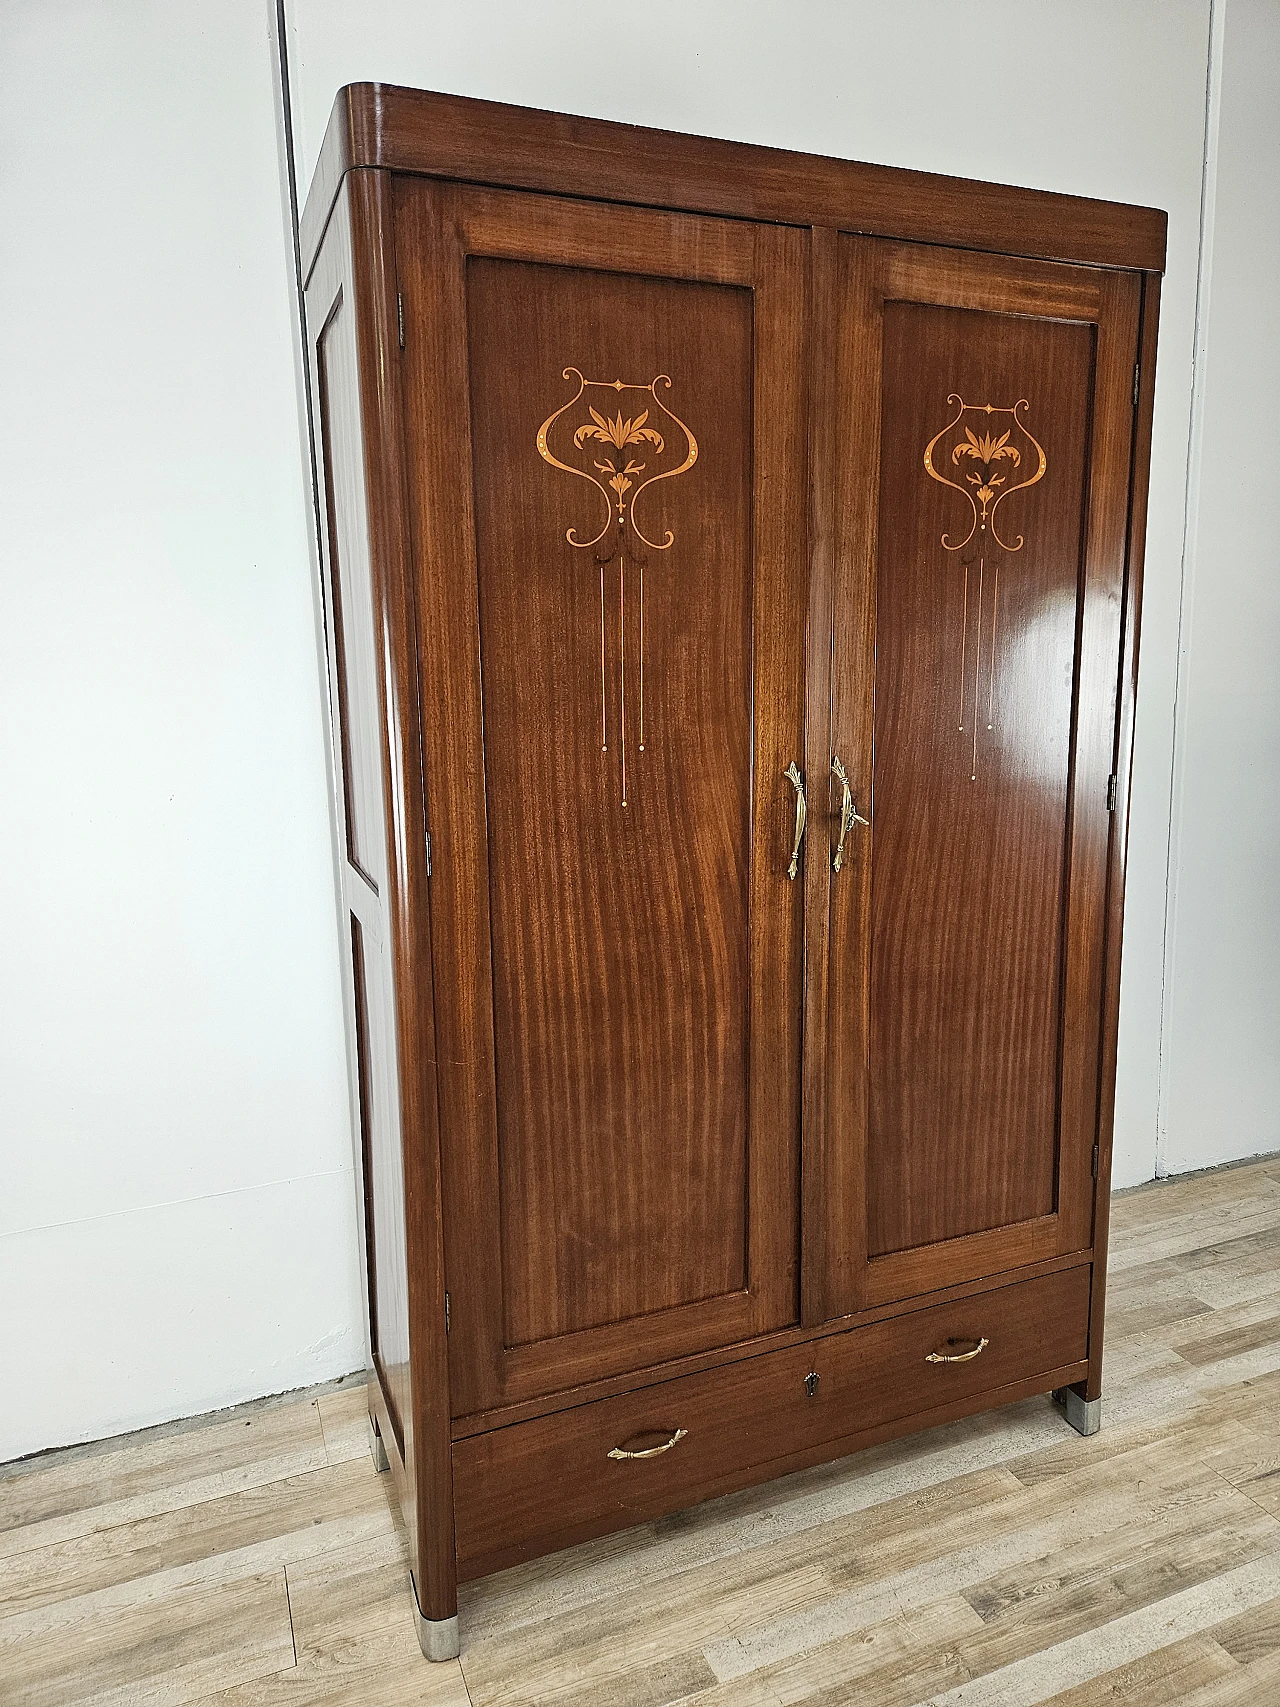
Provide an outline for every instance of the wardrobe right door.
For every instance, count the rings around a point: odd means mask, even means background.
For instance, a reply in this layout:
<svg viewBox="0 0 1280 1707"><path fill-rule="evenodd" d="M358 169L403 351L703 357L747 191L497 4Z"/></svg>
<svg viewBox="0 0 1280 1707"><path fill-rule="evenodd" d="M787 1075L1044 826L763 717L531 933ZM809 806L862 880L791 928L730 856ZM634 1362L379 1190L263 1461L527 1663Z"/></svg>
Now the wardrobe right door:
<svg viewBox="0 0 1280 1707"><path fill-rule="evenodd" d="M1140 276L854 238L839 240L833 461L835 486L830 813L832 860L827 1045L827 1122L820 1166L822 1314L833 1317L1090 1248L1099 1090L1105 901L1141 287Z"/></svg>

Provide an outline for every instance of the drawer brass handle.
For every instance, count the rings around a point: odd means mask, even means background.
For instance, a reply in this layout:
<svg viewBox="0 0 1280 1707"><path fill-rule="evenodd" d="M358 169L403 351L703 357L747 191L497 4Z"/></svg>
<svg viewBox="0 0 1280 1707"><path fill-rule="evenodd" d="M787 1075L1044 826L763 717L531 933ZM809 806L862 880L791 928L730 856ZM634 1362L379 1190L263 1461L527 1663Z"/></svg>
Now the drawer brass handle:
<svg viewBox="0 0 1280 1707"><path fill-rule="evenodd" d="M805 829L807 810L804 780L794 760L791 761L783 774L792 784L796 792L796 800L794 842L790 861L787 872L788 878L794 881L798 872L800 851Z"/></svg>
<svg viewBox="0 0 1280 1707"><path fill-rule="evenodd" d="M668 1440L654 1447L637 1451L630 1451L620 1447L613 1448L607 1454L608 1458L619 1461L651 1459L670 1450L681 1440L687 1436L687 1430L677 1427Z"/></svg>
<svg viewBox="0 0 1280 1707"><path fill-rule="evenodd" d="M855 821L869 827L869 821L856 810L846 769L839 756L832 757L831 770L842 787L842 799L839 838L832 862L832 870L838 874L842 868L846 836Z"/></svg>
<svg viewBox="0 0 1280 1707"><path fill-rule="evenodd" d="M991 1341L983 1336L970 1350L959 1354L949 1354L934 1352L927 1354L925 1361L937 1364L955 1364L966 1363L978 1357ZM948 1344L962 1343L954 1340L947 1340Z"/></svg>

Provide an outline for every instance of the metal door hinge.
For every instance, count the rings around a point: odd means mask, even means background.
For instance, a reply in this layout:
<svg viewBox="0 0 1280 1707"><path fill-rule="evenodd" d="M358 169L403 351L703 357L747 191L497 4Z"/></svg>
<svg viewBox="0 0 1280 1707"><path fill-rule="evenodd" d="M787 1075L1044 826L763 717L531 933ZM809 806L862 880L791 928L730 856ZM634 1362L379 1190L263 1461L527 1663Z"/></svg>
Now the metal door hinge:
<svg viewBox="0 0 1280 1707"><path fill-rule="evenodd" d="M401 351L405 348L405 324L403 300L402 296L398 291L397 299L398 340Z"/></svg>
<svg viewBox="0 0 1280 1707"><path fill-rule="evenodd" d="M1135 410L1138 406L1140 390L1140 364L1135 363L1133 383L1132 402Z"/></svg>
<svg viewBox="0 0 1280 1707"><path fill-rule="evenodd" d="M1099 1176L1100 1156L1100 1151L1099 1144L1095 1142L1092 1152L1092 1178L1096 1182Z"/></svg>
<svg viewBox="0 0 1280 1707"><path fill-rule="evenodd" d="M450 1295L446 1289L444 1296L444 1310L446 1335L450 1334L451 1328L450 1305Z"/></svg>
<svg viewBox="0 0 1280 1707"><path fill-rule="evenodd" d="M425 835L426 876L430 877L432 873L432 844L429 830Z"/></svg>
<svg viewBox="0 0 1280 1707"><path fill-rule="evenodd" d="M1109 776L1107 786L1107 810L1112 813L1116 809L1117 799L1117 788L1118 782L1117 775L1113 773Z"/></svg>

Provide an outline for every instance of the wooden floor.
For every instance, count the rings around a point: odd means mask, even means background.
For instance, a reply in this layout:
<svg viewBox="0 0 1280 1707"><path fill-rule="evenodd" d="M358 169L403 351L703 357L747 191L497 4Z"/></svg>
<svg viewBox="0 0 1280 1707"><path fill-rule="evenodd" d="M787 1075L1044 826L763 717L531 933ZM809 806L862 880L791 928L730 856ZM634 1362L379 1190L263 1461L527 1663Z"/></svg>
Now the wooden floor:
<svg viewBox="0 0 1280 1707"><path fill-rule="evenodd" d="M802 1702L814 1707L1013 1707L1052 1700L1059 1707L1221 1707L1280 1703L1280 1159L1129 1193L1116 1200L1103 1432L1080 1440L1045 1398L874 1450L476 1584L464 1591L462 1663L429 1666L417 1652L402 1545L367 1450L364 1393L358 1382L52 1455L0 1472L0 1702L67 1707L77 1703L425 1707L666 1707L773 1707Z"/></svg>

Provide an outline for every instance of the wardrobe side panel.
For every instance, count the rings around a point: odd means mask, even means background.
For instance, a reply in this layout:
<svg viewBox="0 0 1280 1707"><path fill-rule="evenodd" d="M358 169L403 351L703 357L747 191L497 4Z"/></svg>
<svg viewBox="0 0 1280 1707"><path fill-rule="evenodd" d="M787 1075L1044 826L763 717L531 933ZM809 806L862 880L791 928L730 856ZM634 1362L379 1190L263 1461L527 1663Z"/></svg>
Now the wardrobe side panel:
<svg viewBox="0 0 1280 1707"><path fill-rule="evenodd" d="M371 1362L379 1375L402 1463L410 1405L406 1219L398 1089L395 990L389 938L380 665L366 482L349 199L344 187L306 297L313 356L313 406L324 520L322 544L326 629L339 816L339 858L345 921L348 1045L361 1193Z"/></svg>
<svg viewBox="0 0 1280 1707"><path fill-rule="evenodd" d="M316 339L317 427L325 493L329 599L328 620L338 717L337 735L341 752L342 814L346 859L376 893L385 888L386 870L377 673L378 666L366 493L363 472L356 340L348 265L342 269L348 278ZM349 232L348 220L340 217L334 240Z"/></svg>
<svg viewBox="0 0 1280 1707"><path fill-rule="evenodd" d="M1138 392L1132 455L1131 498L1128 521L1129 554L1125 580L1123 645L1120 671L1114 769L1116 785L1109 854L1106 955L1102 1039L1103 1067L1098 1129L1099 1150L1094 1198L1093 1263L1088 1381L1081 1396L1089 1401L1101 1397L1108 1254L1112 1156L1125 884L1140 635L1161 283L1159 274L1148 274L1143 281Z"/></svg>

